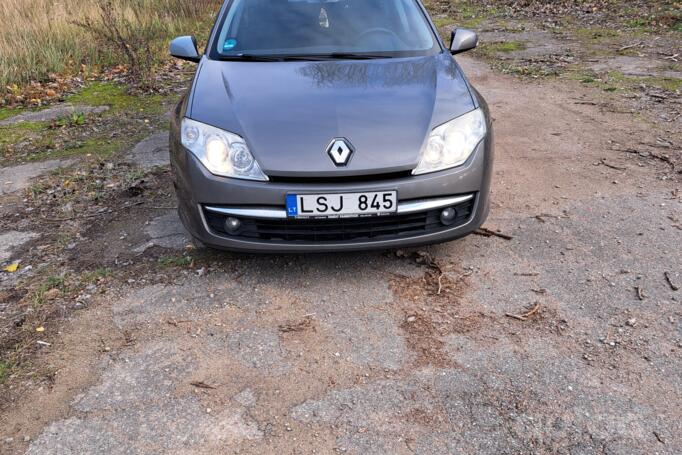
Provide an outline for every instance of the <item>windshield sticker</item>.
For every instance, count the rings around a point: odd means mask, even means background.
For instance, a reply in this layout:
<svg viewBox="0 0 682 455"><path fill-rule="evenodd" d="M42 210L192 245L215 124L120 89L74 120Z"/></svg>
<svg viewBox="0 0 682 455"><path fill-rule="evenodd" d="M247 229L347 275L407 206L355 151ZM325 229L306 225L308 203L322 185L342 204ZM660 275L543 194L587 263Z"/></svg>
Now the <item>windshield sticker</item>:
<svg viewBox="0 0 682 455"><path fill-rule="evenodd" d="M228 51L233 50L237 45L237 40L232 38L226 40L223 46L223 50Z"/></svg>
<svg viewBox="0 0 682 455"><path fill-rule="evenodd" d="M327 12L325 8L321 8L319 18L319 24L321 28L323 28L327 29L330 27L330 23L329 18Z"/></svg>

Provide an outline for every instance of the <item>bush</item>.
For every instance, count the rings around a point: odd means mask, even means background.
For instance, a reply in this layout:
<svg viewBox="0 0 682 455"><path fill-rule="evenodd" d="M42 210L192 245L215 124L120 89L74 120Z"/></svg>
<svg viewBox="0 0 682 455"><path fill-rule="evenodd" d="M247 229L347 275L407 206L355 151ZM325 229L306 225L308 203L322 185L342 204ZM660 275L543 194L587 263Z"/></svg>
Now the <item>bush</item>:
<svg viewBox="0 0 682 455"><path fill-rule="evenodd" d="M168 41L176 35L187 34L207 36L214 17L222 2L218 0L60 0L1 0L0 5L0 21L3 25L3 30L0 34L0 87L16 84L24 85L33 80L46 81L51 73L67 74L77 74L88 68L94 69L125 64L143 80L147 79L153 64L167 58Z"/></svg>

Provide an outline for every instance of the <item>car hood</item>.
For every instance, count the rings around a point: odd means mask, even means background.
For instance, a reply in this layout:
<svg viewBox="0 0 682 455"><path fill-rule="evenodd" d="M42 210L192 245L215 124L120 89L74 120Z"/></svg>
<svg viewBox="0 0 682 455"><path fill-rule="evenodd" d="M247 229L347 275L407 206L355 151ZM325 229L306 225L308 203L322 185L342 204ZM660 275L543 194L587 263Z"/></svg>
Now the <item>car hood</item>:
<svg viewBox="0 0 682 455"><path fill-rule="evenodd" d="M197 75L188 114L189 118L242 135L267 176L322 177L387 173L410 170L417 166L421 150L432 128L474 109L475 105L461 70L448 54L438 54L433 56L397 59L303 62L223 62L204 59ZM334 138L345 138L356 150L347 166L337 167L327 153L327 149Z"/></svg>

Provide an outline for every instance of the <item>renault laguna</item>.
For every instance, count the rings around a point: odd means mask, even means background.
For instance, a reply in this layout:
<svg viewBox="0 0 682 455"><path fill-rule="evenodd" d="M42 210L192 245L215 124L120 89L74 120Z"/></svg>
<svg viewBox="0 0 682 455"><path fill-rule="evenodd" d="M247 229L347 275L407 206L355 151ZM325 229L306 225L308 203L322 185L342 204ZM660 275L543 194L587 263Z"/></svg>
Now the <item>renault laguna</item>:
<svg viewBox="0 0 682 455"><path fill-rule="evenodd" d="M199 64L191 86L175 109L171 123L171 161L182 223L197 240L211 247L246 252L320 252L394 248L439 243L466 236L481 226L487 217L493 158L493 134L488 108L482 96L470 85L453 55L475 48L479 40L474 32L464 29L453 30L449 47L441 39L423 4L416 0L227 0L222 6L203 55L199 54L196 40L189 35L172 41L170 55Z"/></svg>

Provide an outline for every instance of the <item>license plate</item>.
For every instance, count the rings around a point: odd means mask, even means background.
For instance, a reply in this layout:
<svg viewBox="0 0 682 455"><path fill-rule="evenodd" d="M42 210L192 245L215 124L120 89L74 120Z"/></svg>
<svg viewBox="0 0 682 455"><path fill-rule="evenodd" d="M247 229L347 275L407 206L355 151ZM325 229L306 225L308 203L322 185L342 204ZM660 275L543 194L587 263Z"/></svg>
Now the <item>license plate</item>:
<svg viewBox="0 0 682 455"><path fill-rule="evenodd" d="M386 215L396 213L398 204L396 191L387 191L385 192L349 193L329 194L307 194L303 195L289 194L286 201L288 216L298 218L321 218L375 216Z"/></svg>

